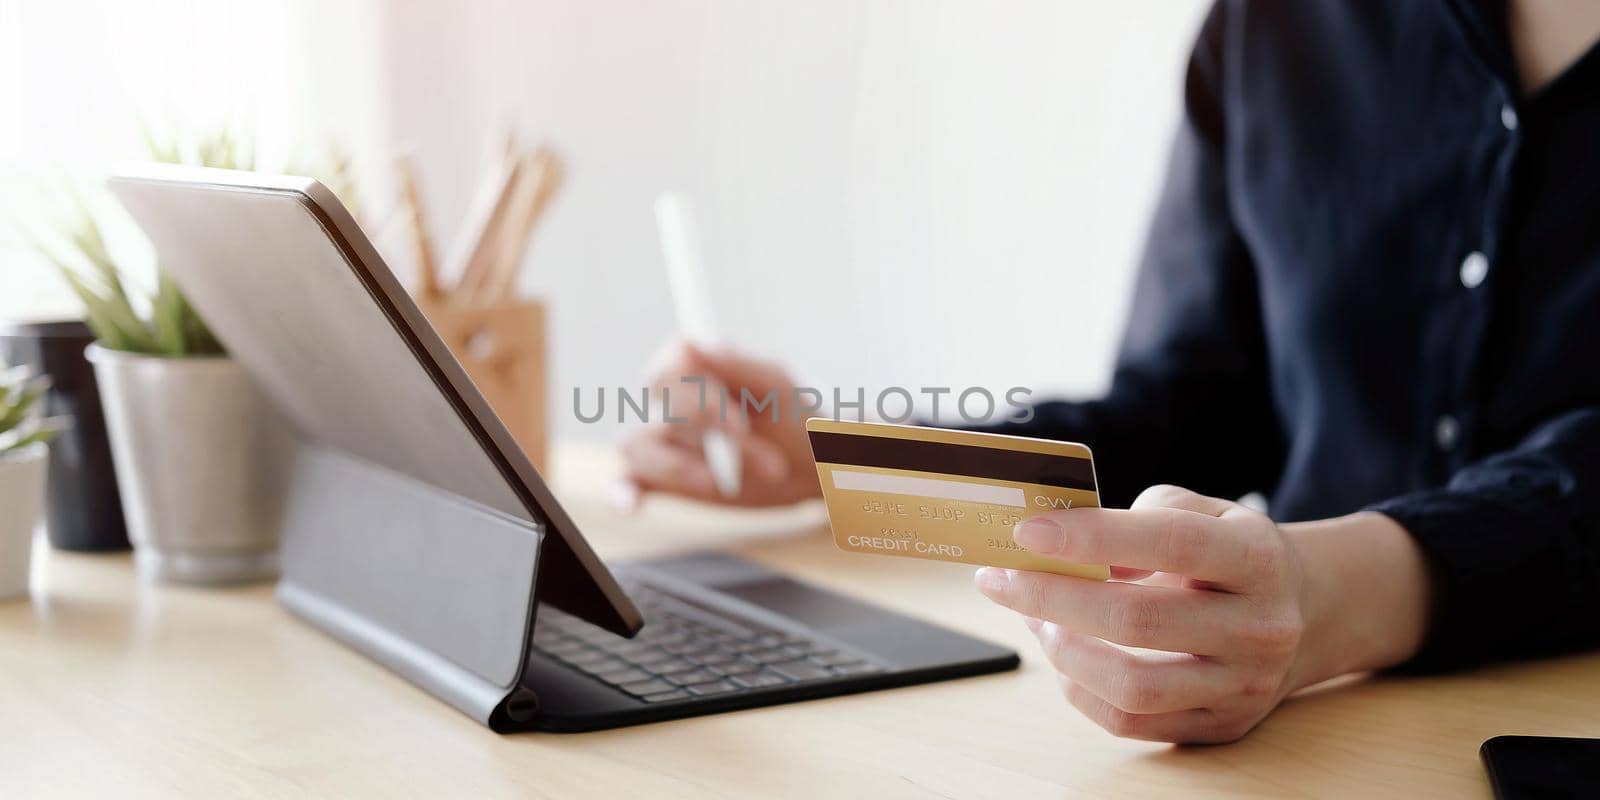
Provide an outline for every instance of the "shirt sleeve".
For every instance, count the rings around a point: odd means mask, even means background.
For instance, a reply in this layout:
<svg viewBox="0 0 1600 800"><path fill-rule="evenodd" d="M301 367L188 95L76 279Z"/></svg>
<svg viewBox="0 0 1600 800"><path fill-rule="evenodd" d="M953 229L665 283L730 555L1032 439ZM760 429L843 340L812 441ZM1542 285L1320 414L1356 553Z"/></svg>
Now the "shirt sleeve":
<svg viewBox="0 0 1600 800"><path fill-rule="evenodd" d="M1434 606L1424 647L1403 671L1431 671L1499 659L1552 653L1600 644L1600 409L1588 408L1565 413L1536 429L1513 449L1496 454L1457 471L1445 486L1390 499L1372 507L1404 525L1425 552L1433 574Z"/></svg>
<svg viewBox="0 0 1600 800"><path fill-rule="evenodd" d="M1232 219L1224 154L1227 125L1224 98L1227 15L1219 2L1203 24L1186 72L1184 113L1171 149L1169 165L1140 266L1132 308L1108 394L1089 402L1044 401L1033 405L1031 420L987 426L984 430L1086 442L1095 452L1102 504L1125 507L1148 485L1173 482L1210 495L1232 497L1271 489L1281 468L1283 445L1271 399L1258 288L1253 261Z"/></svg>

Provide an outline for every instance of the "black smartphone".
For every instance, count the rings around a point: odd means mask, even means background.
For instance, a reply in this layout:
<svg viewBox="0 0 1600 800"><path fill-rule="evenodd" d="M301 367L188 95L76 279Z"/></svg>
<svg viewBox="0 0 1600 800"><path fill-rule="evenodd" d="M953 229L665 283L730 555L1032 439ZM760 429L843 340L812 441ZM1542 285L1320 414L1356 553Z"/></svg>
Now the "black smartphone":
<svg viewBox="0 0 1600 800"><path fill-rule="evenodd" d="M1600 739L1504 735L1492 738L1484 742L1480 749L1497 800L1541 800L1561 798L1600 798Z"/></svg>

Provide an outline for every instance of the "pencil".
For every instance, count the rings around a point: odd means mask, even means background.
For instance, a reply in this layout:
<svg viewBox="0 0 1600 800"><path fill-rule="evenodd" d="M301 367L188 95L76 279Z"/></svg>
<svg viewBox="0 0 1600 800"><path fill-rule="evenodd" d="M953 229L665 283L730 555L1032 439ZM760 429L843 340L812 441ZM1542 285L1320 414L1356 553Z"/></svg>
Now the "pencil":
<svg viewBox="0 0 1600 800"><path fill-rule="evenodd" d="M490 301L510 300L515 291L518 277L532 235L562 180L562 167L560 161L548 147L542 146L527 160L517 202L507 215L508 225L502 230L496 259L486 282L486 299Z"/></svg>
<svg viewBox="0 0 1600 800"><path fill-rule="evenodd" d="M705 267L701 259L697 230L691 205L685 197L674 192L664 192L656 199L655 210L661 247L672 302L680 331L692 343L701 347L715 347L721 342L712 307ZM709 428L702 433L702 448L716 487L724 497L735 497L740 493L742 457L737 445L724 430Z"/></svg>
<svg viewBox="0 0 1600 800"><path fill-rule="evenodd" d="M457 277L452 296L459 300L469 298L481 289L485 271L494 255L499 228L503 226L506 212L516 188L521 170L520 160L506 158L496 168L491 170L469 209L468 217L450 260L450 272Z"/></svg>

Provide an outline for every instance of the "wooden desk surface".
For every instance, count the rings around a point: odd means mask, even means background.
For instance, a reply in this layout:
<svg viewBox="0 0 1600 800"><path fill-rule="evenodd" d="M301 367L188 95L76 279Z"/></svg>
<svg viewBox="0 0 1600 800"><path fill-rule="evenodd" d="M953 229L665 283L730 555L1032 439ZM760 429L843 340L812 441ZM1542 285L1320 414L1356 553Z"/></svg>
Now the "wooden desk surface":
<svg viewBox="0 0 1600 800"><path fill-rule="evenodd" d="M659 502L631 520L606 509L597 481L610 470L608 458L591 449L566 448L557 455L558 489L603 554L622 557L718 545L805 579L1017 648L1025 660L1020 672L591 734L498 736L281 611L267 586L224 590L154 587L135 581L129 557L42 553L31 601L0 605L0 798L104 794L121 797L363 796L478 797L922 796L1011 798L1045 796L1489 797L1476 748L1496 733L1600 736L1600 654L1501 668L1446 678L1357 680L1292 700L1240 744L1186 749L1114 739L1082 719L1058 696L1050 673L1021 622L972 591L968 567L841 553L822 535L820 507L747 515Z"/></svg>

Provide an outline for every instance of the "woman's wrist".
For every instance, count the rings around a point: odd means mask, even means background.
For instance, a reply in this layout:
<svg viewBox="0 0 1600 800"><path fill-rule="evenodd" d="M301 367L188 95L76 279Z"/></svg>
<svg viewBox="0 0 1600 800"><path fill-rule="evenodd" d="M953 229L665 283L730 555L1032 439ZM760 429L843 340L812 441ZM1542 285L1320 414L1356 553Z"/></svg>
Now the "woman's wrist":
<svg viewBox="0 0 1600 800"><path fill-rule="evenodd" d="M1295 550L1302 574L1302 610L1305 626L1300 663L1291 676L1292 688L1299 688L1348 673L1386 668L1410 659L1419 649L1426 634L1430 612L1431 585L1425 557L1410 534L1393 519L1375 512L1361 512L1338 518L1279 526Z"/></svg>

